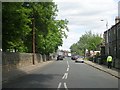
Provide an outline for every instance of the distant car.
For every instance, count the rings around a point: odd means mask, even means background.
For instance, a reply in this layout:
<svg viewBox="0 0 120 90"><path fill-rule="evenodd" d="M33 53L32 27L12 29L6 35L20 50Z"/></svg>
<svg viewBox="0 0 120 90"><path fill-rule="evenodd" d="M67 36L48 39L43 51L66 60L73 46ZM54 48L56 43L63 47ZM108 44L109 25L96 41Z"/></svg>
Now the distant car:
<svg viewBox="0 0 120 90"><path fill-rule="evenodd" d="M60 55L58 55L57 58L57 60L63 60L64 56Z"/></svg>
<svg viewBox="0 0 120 90"><path fill-rule="evenodd" d="M83 56L79 56L79 58L83 59L85 57Z"/></svg>
<svg viewBox="0 0 120 90"><path fill-rule="evenodd" d="M80 58L79 58L74 61L77 63L84 63L84 60Z"/></svg>
<svg viewBox="0 0 120 90"><path fill-rule="evenodd" d="M71 56L72 61L73 60L77 60L78 58L78 56L74 55L75 56Z"/></svg>

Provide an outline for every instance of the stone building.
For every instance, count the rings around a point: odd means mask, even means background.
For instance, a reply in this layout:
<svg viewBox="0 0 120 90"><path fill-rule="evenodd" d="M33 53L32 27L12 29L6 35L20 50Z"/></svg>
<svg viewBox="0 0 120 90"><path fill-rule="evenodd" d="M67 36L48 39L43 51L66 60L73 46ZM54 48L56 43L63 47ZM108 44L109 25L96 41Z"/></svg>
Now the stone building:
<svg viewBox="0 0 120 90"><path fill-rule="evenodd" d="M118 64L119 66L120 64L120 18L118 17L116 17L115 22L116 22L115 25L114 24L111 28L104 32L105 46L105 55L112 55L113 57L113 65L114 67L119 68Z"/></svg>

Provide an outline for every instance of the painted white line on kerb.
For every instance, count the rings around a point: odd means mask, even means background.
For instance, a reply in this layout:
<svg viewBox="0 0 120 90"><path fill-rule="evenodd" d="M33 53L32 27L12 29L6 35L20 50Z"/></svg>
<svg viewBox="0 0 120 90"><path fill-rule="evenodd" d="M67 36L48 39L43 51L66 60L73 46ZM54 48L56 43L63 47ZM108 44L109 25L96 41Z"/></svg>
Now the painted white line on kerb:
<svg viewBox="0 0 120 90"><path fill-rule="evenodd" d="M65 73L63 77L61 78L63 79L67 79L68 75L68 73Z"/></svg>
<svg viewBox="0 0 120 90"><path fill-rule="evenodd" d="M66 90L68 90L66 83L64 83L64 86Z"/></svg>
<svg viewBox="0 0 120 90"><path fill-rule="evenodd" d="M69 70L69 66L66 71L68 72Z"/></svg>
<svg viewBox="0 0 120 90"><path fill-rule="evenodd" d="M58 85L58 90L60 88L62 83L60 82Z"/></svg>

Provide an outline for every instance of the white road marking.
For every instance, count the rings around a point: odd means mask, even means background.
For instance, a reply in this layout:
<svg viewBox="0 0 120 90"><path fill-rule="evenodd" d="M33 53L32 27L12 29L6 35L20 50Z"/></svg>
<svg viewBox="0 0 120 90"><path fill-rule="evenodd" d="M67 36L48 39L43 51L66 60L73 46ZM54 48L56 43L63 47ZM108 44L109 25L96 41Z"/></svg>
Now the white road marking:
<svg viewBox="0 0 120 90"><path fill-rule="evenodd" d="M60 88L62 83L60 82L58 85L58 90Z"/></svg>
<svg viewBox="0 0 120 90"><path fill-rule="evenodd" d="M69 64L68 67L70 67Z"/></svg>
<svg viewBox="0 0 120 90"><path fill-rule="evenodd" d="M67 79L68 75L68 73L65 73L63 77L61 78L63 79Z"/></svg>
<svg viewBox="0 0 120 90"><path fill-rule="evenodd" d="M67 62L68 67L70 67L68 61Z"/></svg>
<svg viewBox="0 0 120 90"><path fill-rule="evenodd" d="M67 69L67 73L69 70L69 66Z"/></svg>
<svg viewBox="0 0 120 90"><path fill-rule="evenodd" d="M61 78L63 79L67 79L68 77L68 73L64 73L63 77ZM69 63L67 60L67 64L68 66L66 71L68 72L69 70L69 66L70 68ZM58 86L57 90L59 90L60 86L61 88L62 83L60 82L58 85ZM66 83L64 83L64 86L66 90L68 90Z"/></svg>
<svg viewBox="0 0 120 90"><path fill-rule="evenodd" d="M66 90L68 90L66 83L64 83L64 86Z"/></svg>
<svg viewBox="0 0 120 90"><path fill-rule="evenodd" d="M67 60L67 64L68 66L68 62Z"/></svg>

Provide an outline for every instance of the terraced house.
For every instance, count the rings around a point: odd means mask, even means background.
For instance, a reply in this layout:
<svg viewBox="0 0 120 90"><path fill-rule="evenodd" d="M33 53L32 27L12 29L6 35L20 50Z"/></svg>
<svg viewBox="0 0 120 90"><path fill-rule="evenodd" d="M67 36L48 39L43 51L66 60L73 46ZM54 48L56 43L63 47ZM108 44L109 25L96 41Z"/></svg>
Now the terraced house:
<svg viewBox="0 0 120 90"><path fill-rule="evenodd" d="M118 65L120 65L120 18L118 17L116 17L115 22L115 26L114 24L111 28L104 32L105 46L105 55L112 55L113 57L113 66L117 68L120 68Z"/></svg>

